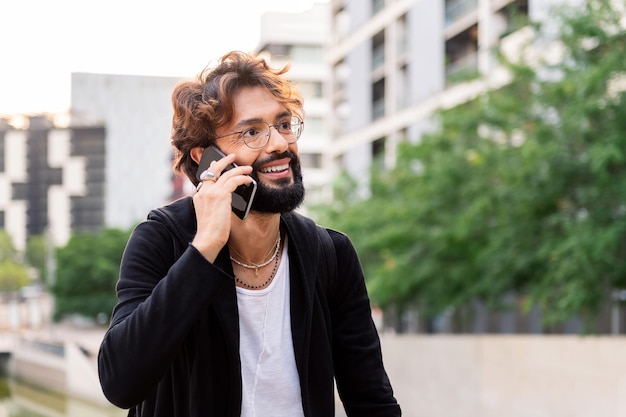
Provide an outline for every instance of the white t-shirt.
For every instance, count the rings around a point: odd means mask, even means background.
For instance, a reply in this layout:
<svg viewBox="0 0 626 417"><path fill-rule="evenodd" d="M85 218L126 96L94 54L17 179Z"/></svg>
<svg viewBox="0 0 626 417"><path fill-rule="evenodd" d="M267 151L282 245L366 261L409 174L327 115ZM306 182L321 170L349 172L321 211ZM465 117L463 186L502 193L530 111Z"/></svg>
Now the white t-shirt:
<svg viewBox="0 0 626 417"><path fill-rule="evenodd" d="M290 306L289 263L287 251L287 242L285 241L281 261L274 278L268 287L260 290L252 290L236 287L239 312L240 332L240 356L242 368L242 382L243 388L241 417L274 417L278 416L303 417L300 383L296 366L291 331Z"/></svg>

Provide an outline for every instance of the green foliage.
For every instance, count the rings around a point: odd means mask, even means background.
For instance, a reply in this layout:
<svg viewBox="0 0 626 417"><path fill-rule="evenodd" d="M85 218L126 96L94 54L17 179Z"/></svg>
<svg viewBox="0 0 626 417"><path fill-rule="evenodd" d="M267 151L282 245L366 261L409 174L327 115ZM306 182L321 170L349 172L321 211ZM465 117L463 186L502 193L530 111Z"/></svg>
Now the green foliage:
<svg viewBox="0 0 626 417"><path fill-rule="evenodd" d="M36 270L40 279L45 281L47 272L46 261L48 245L44 235L30 237L27 242L26 253L26 262Z"/></svg>
<svg viewBox="0 0 626 417"><path fill-rule="evenodd" d="M19 262L19 252L15 249L10 236L5 230L0 230L0 292L3 293L15 294L20 288L28 284L31 278L25 265Z"/></svg>
<svg viewBox="0 0 626 417"><path fill-rule="evenodd" d="M14 260L17 253L13 245L10 235L4 230L0 228L0 261L7 260Z"/></svg>
<svg viewBox="0 0 626 417"><path fill-rule="evenodd" d="M55 309L54 318L57 320L67 315L76 314L91 318L96 318L102 313L109 315L116 301L114 289L119 275L119 264L129 233L116 229L104 229L96 234L83 233L73 235L66 246L57 250L57 274L56 281L51 289L55 297Z"/></svg>
<svg viewBox="0 0 626 417"><path fill-rule="evenodd" d="M382 305L418 304L423 312L434 315L450 308L461 308L479 299L495 310L502 307L501 300L514 293L525 307L540 306L546 323L559 323L575 316L592 320L614 289L626 288L626 77L626 32L619 22L622 15L612 9L610 0L591 0L583 10L572 8L560 11L564 59L557 63L542 62L537 66L507 63L514 78L507 87L486 93L469 103L438 114L439 129L421 138L420 144L400 144L396 168L387 172L372 171L372 198L354 203L341 201L326 209L323 221L351 235L361 256L373 300Z"/></svg>
<svg viewBox="0 0 626 417"><path fill-rule="evenodd" d="M0 261L0 292L11 293L15 293L22 287L28 284L31 278L25 266L17 263L9 259Z"/></svg>

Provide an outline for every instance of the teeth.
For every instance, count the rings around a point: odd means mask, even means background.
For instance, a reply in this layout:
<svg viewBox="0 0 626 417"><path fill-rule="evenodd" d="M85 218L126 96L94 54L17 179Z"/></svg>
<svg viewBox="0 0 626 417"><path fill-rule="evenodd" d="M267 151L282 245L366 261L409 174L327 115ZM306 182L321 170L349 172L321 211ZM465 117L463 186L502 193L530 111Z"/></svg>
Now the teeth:
<svg viewBox="0 0 626 417"><path fill-rule="evenodd" d="M263 173L278 172L286 170L289 168L289 164L282 164L284 165L279 165L265 168L261 169L262 174Z"/></svg>

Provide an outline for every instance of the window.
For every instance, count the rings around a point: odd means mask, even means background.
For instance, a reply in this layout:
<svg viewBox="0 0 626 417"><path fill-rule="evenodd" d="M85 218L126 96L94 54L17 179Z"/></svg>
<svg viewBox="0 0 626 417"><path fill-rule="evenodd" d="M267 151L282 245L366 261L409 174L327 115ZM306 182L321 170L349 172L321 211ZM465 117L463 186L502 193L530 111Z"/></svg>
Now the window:
<svg viewBox="0 0 626 417"><path fill-rule="evenodd" d="M499 11L498 14L504 21L505 26L501 32L501 36L511 33L527 25L529 21L528 12L528 0L516 0Z"/></svg>
<svg viewBox="0 0 626 417"><path fill-rule="evenodd" d="M401 56L408 51L408 38L407 19L406 15L402 15L397 21L396 25L397 31L397 54Z"/></svg>
<svg viewBox="0 0 626 417"><path fill-rule="evenodd" d="M311 134L320 135L324 133L323 130L324 123L321 117L310 116L312 117L306 116L304 123L304 134Z"/></svg>
<svg viewBox="0 0 626 417"><path fill-rule="evenodd" d="M287 56L289 52L287 46L288 45L280 44L269 44L265 46L264 51L270 52L269 53L273 56Z"/></svg>
<svg viewBox="0 0 626 417"><path fill-rule="evenodd" d="M376 70L378 68L383 66L385 62L385 34L384 30L376 34L372 39L372 70Z"/></svg>
<svg viewBox="0 0 626 417"><path fill-rule="evenodd" d="M383 168L385 161L385 153L386 139L385 137L374 140L371 144L372 159L374 164L378 164L378 168Z"/></svg>
<svg viewBox="0 0 626 417"><path fill-rule="evenodd" d="M397 102L396 104L398 109L402 109L409 105L410 93L410 89L408 72L408 65L404 64L398 71L397 76L397 81L396 92Z"/></svg>
<svg viewBox="0 0 626 417"><path fill-rule="evenodd" d="M446 60L446 74L448 84L465 81L478 77L478 44L477 40L478 36L478 25L474 25L448 41L445 46Z"/></svg>
<svg viewBox="0 0 626 417"><path fill-rule="evenodd" d="M478 0L446 0L445 5L445 23L446 27L448 27L467 14L477 9L478 5Z"/></svg>
<svg viewBox="0 0 626 417"><path fill-rule="evenodd" d="M385 5L385 0L372 0L372 15L376 14L383 9L384 9Z"/></svg>
<svg viewBox="0 0 626 417"><path fill-rule="evenodd" d="M291 61L297 62L320 63L324 62L323 55L323 50L321 46L309 45L295 45L290 47L289 53L289 57Z"/></svg>
<svg viewBox="0 0 626 417"><path fill-rule="evenodd" d="M385 79L383 78L372 85L372 119L375 120L384 116L385 114Z"/></svg>
<svg viewBox="0 0 626 417"><path fill-rule="evenodd" d="M345 8L342 8L336 12L334 16L334 33L341 39L348 35L350 27L350 15L346 12Z"/></svg>

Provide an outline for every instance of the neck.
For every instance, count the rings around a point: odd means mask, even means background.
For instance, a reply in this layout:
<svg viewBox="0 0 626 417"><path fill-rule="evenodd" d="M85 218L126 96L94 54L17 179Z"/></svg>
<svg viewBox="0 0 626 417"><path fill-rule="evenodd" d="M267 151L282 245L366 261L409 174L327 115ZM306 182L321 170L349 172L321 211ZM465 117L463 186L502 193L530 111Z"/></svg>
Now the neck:
<svg viewBox="0 0 626 417"><path fill-rule="evenodd" d="M245 220L241 220L234 215L228 244L231 254L242 262L259 264L266 260L273 252L275 247L280 225L280 214L270 215L251 213ZM245 259L239 259L240 256Z"/></svg>

